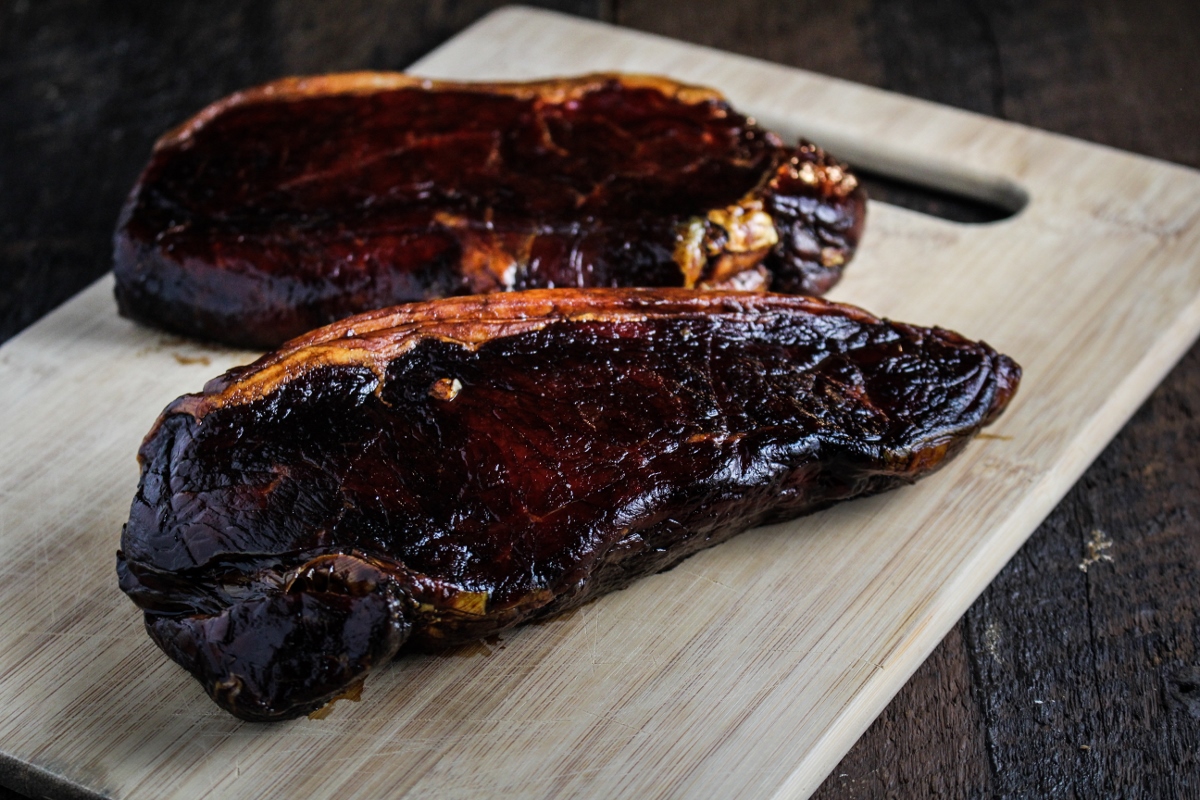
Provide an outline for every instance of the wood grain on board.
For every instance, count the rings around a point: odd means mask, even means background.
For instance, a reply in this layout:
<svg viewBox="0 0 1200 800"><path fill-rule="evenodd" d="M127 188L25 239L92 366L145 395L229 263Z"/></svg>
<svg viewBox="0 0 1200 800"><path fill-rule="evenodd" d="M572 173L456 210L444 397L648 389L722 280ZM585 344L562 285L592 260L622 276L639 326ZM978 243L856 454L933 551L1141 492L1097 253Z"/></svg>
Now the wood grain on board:
<svg viewBox="0 0 1200 800"><path fill-rule="evenodd" d="M1024 785L1029 787L1042 786L1053 786L1045 776L1055 774L1044 770L1039 784L1037 774L1036 753L1025 762L1019 761L1019 746L1015 743L1019 736L1010 736L1007 744L997 733L1004 733L1002 721L1008 715L1014 718L1032 716L1021 712L1013 712L1013 699L1024 703L1027 708L1031 703L1030 698L1018 697L1006 697L1002 691L994 700L981 703L974 696L971 702L964 702L961 691L965 680L978 681L982 678L995 684L1003 681L1006 673L1011 674L1016 668L1019 678L1022 665L1034 661L1038 658L1046 658L1045 649L1040 642L1032 646L1024 646L1017 644L1018 638L1030 632L1019 629L1019 623L1013 626L1012 632L1003 626L1003 619L998 627L994 624L995 620L991 620L987 625L978 626L979 630L972 632L968 626L967 636L959 635L956 641L968 641L975 654L991 652L1000 654L992 664L983 664L984 670L977 669L979 658L969 663L972 669L966 670L960 669L968 663L962 658L945 661L946 667L945 671L937 671L937 663L933 664L937 676L936 680L925 680L924 685L932 687L927 690L933 695L948 702L943 705L967 707L963 714L949 714L949 717L964 725L967 731L976 730L983 726L979 723L980 716L986 716L986 727L989 732L987 740L988 756L991 762L991 778L984 774L980 783L978 772L972 772L978 781L973 784L966 782L946 785L985 787L979 791L987 791L986 787L999 785L1002 789L1006 787L1008 791L1021 791L1022 785L1019 781L1023 778L1030 781ZM1156 411L1153 403L1142 416L1151 415L1152 419L1166 417L1165 422L1159 422L1149 433L1157 432L1157 438L1151 436L1138 447L1129 448L1129 452L1121 457L1115 469L1109 471L1099 483L1100 490L1093 490L1093 494L1106 495L1104 490L1116 485L1115 497L1121 497L1122 481L1126 487L1123 496L1132 497L1137 495L1139 490L1148 487L1161 493L1178 489L1181 496L1185 498L1190 497L1194 509L1196 493L1196 487L1185 480L1181 484L1179 478L1175 478L1173 483L1163 487L1157 487L1155 481L1168 480L1180 459L1185 459L1190 456L1190 450L1185 443L1173 438L1169 433L1172 429L1170 423L1178 423L1185 432L1190 430L1187 423L1191 418L1185 392L1179 390L1173 395L1169 395L1166 400L1159 404ZM1181 660L1185 662L1189 655L1194 656L1194 651L1187 651L1188 644L1187 633L1190 619L1194 626L1195 608L1187 603L1185 599L1181 599L1174 607L1164 609L1161 603L1156 607L1138 609L1137 613L1141 615L1140 624L1145 633L1143 640L1153 638L1153 631L1160 629L1165 623L1171 631L1170 625L1175 625L1174 630L1183 630L1184 641L1180 642L1176 639L1180 634L1165 634L1165 640L1158 642L1153 650L1153 655L1162 665L1157 675L1148 676L1152 682L1157 679L1161 681L1156 691L1146 695L1144 691L1138 694L1142 697L1148 697L1150 701L1145 710L1147 715L1154 714L1161 716L1162 709L1187 708L1188 688L1187 677L1180 671L1178 675L1170 670L1179 666ZM891 738L893 745L890 753L882 754L889 757L881 764L879 760L863 764L862 782L858 786L868 789L871 785L886 788L895 786L897 774L903 779L915 772L920 772L922 760L932 764L953 762L953 757L939 761L939 758L923 758L923 754L940 747L935 741L931 743L912 743L912 737L897 737L893 734ZM139 340L139 349L158 348L160 360L149 365L155 371L167 372L172 369L171 362L175 361L178 367L197 367L199 372L206 376L217 370L222 363L221 358L238 358L231 354L209 354L193 352L188 344L163 338L147 342ZM1181 531L1186 531L1188 508L1187 500L1182 500L1172 508L1167 509L1164 519L1155 525L1159 532L1155 534L1153 530L1146 534L1151 539L1147 543L1160 548L1173 542L1181 541ZM1081 553L1086 554L1091 530L1075 531L1080 535L1073 537L1065 537L1065 546L1054 548L1051 554L1055 556L1054 564L1060 567L1064 563L1078 572L1076 562L1083 557ZM1176 754L1174 763L1187 765L1188 752L1194 753L1194 747L1190 752L1187 747L1189 731L1193 742L1195 741L1195 727L1188 729L1185 714L1169 718L1174 726L1170 746ZM1126 518L1136 511L1125 508L1121 502L1102 497L1098 498L1087 498L1094 504L1101 499L1110 505L1109 518L1109 527L1104 530L1111 534L1114 526L1119 530L1124 526L1128 529L1137 524L1138 520L1132 521ZM1038 564L1027 567L1018 562L1013 563L1019 577L1018 584L1020 590L1028 592L1032 586L1035 590L1046 582L1045 578L1038 576ZM1093 775L1092 782L1083 781L1075 784L1077 790L1082 791L1088 787L1119 786L1126 784L1111 782L1116 778L1137 777L1132 770L1124 774L1116 773ZM1158 565L1165 578L1170 581L1173 574L1176 585L1181 585L1186 593L1189 576L1187 564L1180 563L1174 564L1167 563ZM1142 720L1132 719L1127 714L1122 718L1114 718L1106 733L1109 742L1120 742L1119 737L1129 735L1124 732L1131 720L1134 724L1135 729ZM1061 725L1065 720L1068 728L1074 720L1069 714L1058 718L1044 715L1034 723L1044 731L1053 731L1055 725ZM1049 522L1052 529L1056 524L1059 530L1078 526L1087 527L1087 521L1078 519L1078 514L1061 515L1062 508L1059 516L1065 516L1065 520L1060 518L1057 522L1053 519ZM1116 659L1109 669L1109 681L1115 680L1117 684L1128 682L1130 673L1126 670L1120 659ZM1093 607L1102 611L1105 604L1102 591L1093 592L1091 587L1096 586L1094 577L1087 577L1089 598L1094 594L1100 595L1100 602L1095 604L1088 603L1088 623L1091 623ZM905 18L904 14L892 13L891 23L900 31L912 30L913 20ZM740 32L736 31L732 39L741 39L743 48L758 47L753 42L758 38L745 34L747 24L743 22ZM982 748L967 749L975 755L971 758L960 759L957 766L959 772L970 771L976 767L969 768L962 765L978 763ZM1086 766L1056 758L1055 770L1067 769L1086 770ZM1121 615L1120 602L1108 602L1110 619L1119 620ZM1112 563L1100 561L1096 570L1086 574L1092 576L1109 574L1099 571L1105 569L1116 570ZM1156 552L1152 547L1144 551L1138 551L1138 561L1143 564L1153 561L1153 556L1144 554ZM896 4L874 4L870 10L872 15L879 17L881 8L890 7L895 12ZM176 356L185 361L191 361L197 359L209 358L211 363L207 365L200 363L180 364ZM94 251L99 249L92 243L86 243L80 247L89 253L89 257L95 257ZM119 604L113 604L112 614L132 616L127 610L123 610ZM1142 475L1129 471L1128 473L1121 471L1127 468L1131 470L1135 466L1140 471L1144 466L1151 471ZM854 786L844 781L838 786L852 794L856 793ZM1119 636L1128 632L1127 630L1101 631L1106 636ZM895 236L903 230L902 226L893 226L891 234L885 234L884 242L888 241L887 236ZM1099 680L1106 674L1102 663L1100 671L1092 670L1095 676L1092 680ZM973 335L985 335L981 332L974 331L966 324L962 324L963 331ZM1172 779L1170 770L1166 770L1162 785L1169 786ZM885 80L877 81L869 75L850 75L858 78L875 82L888 82ZM721 24L713 24L709 30L724 31L729 29ZM918 87L920 79L933 81L932 77L918 75L913 85ZM992 342L1021 357L1021 353L1017 353L1000 341ZM1089 625L1085 625L1071 631L1082 630L1084 638L1088 637ZM316 39L308 42L309 46L320 46L320 37L310 33ZM1074 665L1063 670L1064 676L1073 679L1077 677L1069 671ZM788 60L781 55L774 53L762 53L778 60ZM16 253L18 257L24 257L25 252L9 248L8 255ZM104 395L98 395L93 402L101 406L105 400ZM1019 694L1023 689L1019 685L1009 691L1009 695ZM180 114L192 110L192 106L181 110L165 112ZM925 729L936 732L940 726L928 724ZM1001 782L990 784L986 781L993 780L998 773L1001 777ZM948 751L953 745L948 744L938 749L939 753ZM234 84L235 86L254 81L259 78L250 78ZM147 125L147 135L152 135L158 129ZM1159 511L1154 509L1151 501L1150 517L1154 517ZM886 717L880 720L883 724L882 730L886 731L888 722ZM958 102L957 97L942 97L938 99ZM216 759L223 753L214 750L210 757ZM1011 652L1020 655L1019 659L1006 658ZM855 296L853 300L869 305L868 301ZM953 648L956 638L953 634L948 640ZM789 35L786 26L781 36L796 35L794 31ZM1087 758L1087 751L1075 749L1074 753L1081 753ZM115 187L118 194L124 191L124 185ZM1049 641L1052 637L1042 634L1041 641ZM926 248L938 249L931 243L926 241ZM505 653L514 646L506 642ZM913 782L908 787L921 786L920 782ZM121 339L120 346L127 346L129 342ZM193 388L199 383L193 383L182 388ZM69 486L64 475L59 481ZM143 429L136 432L134 438L139 437L144 429L143 425ZM1099 553L1104 554L1114 551L1101 549ZM899 86L895 87L912 91L911 87ZM164 91L172 88L169 83L164 85ZM915 321L942 321L946 320L935 320L915 319ZM1056 578L1076 576L1058 574ZM1059 621L1066 619L1069 624L1071 617L1064 616ZM86 379L80 378L77 382L86 384ZM839 775L831 775L831 784ZM294 52L305 52L304 48L300 47ZM104 525L96 522L96 527L103 529ZM1001 762L998 771L996 763L998 758ZM1095 639L1095 630L1093 626L1091 636ZM1133 541L1131 547L1136 547L1139 542ZM1157 470L1152 467L1155 462L1159 464ZM622 20L637 24L637 20ZM1170 209L1160 209L1165 215ZM1194 588L1194 568L1191 574ZM1090 715L1095 713L1090 709L1085 709ZM59 202L66 202L66 198L60 197ZM862 11L851 6L855 13ZM1012 567L1004 575L1014 572ZM1152 457L1157 454L1163 457L1156 459ZM1017 755L1018 759L1014 763L1013 755ZM901 213L900 220L907 219ZM186 687L186 681L178 685ZM1102 724L1106 721L1102 718L1098 721ZM1148 457L1146 465L1141 462ZM1037 632L1034 630L1034 638L1037 639ZM918 675L918 684L923 676ZM393 62L385 66L396 66ZM37 241L30 246L36 245L41 246ZM947 246L946 242L942 242L940 246ZM101 304L97 303L95 308L99 309ZM1122 695L1115 695L1119 701ZM227 785L218 782L219 787ZM881 73L886 79L887 72ZM45 767L46 761L39 762ZM136 163L131 168L136 171ZM1194 642L1194 632L1190 641ZM779 20L787 21L778 15ZM467 660L476 661L480 659L476 658ZM1091 653L1096 654L1094 646ZM1148 235L1153 238L1152 230ZM214 89L218 94L222 90ZM1169 157L1172 153L1163 153ZM838 295L846 298L850 295ZM963 675L972 675L969 679ZM922 705L918 701L913 705ZM983 714L979 709L983 705ZM118 178L115 183L122 183ZM942 480L943 475L935 480ZM993 589L993 594L1000 594ZM938 721L935 713L934 722ZM319 31L325 27L318 26ZM96 786L94 782L87 785ZM631 7L637 4L626 4ZM447 4L452 7L457 4ZM102 142L99 147L105 147ZM122 502L128 502L126 497ZM1058 570L1063 573L1068 570ZM969 707L974 707L973 713ZM339 708L339 714L344 709ZM99 422L100 427L105 423ZM1123 688L1118 684L1117 689ZM713 23L720 23L719 19ZM1134 426L1139 425L1136 420ZM8 493L5 498L7 504ZM1009 637L1010 632L1015 635ZM1106 655L1103 651L1099 655ZM329 736L336 735L330 732ZM583 783L586 786L594 785ZM1082 683L1087 684L1088 679ZM361 57L360 53L355 58ZM1120 564L1130 563L1126 561ZM100 292L97 297L104 293ZM132 464L130 468L132 475Z"/></svg>

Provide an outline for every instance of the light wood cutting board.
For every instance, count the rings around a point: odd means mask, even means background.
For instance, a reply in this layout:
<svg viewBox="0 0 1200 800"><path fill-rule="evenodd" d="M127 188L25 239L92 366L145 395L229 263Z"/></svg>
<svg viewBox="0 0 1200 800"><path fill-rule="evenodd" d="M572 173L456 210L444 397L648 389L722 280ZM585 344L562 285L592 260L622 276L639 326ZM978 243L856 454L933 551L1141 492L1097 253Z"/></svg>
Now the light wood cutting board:
<svg viewBox="0 0 1200 800"><path fill-rule="evenodd" d="M804 72L543 12L509 9L493 14L414 66L415 73L452 78L520 78L616 69L659 73L720 88L739 106L788 136L807 135L857 163L1026 208L1010 220L988 225L955 224L875 203L861 252L832 296L897 319L946 326L985 340L1025 365L1025 381L1007 415L949 468L916 486L743 536L566 616L442 656L404 657L369 681L361 703L340 702L328 718L267 726L242 723L222 712L144 636L138 611L115 587L114 553L137 479L134 451L165 403L253 354L205 347L118 318L107 277L0 349L0 615L0 775L63 792L130 797L689 797L804 796L812 791L1194 339L1200 327L1200 173Z"/></svg>

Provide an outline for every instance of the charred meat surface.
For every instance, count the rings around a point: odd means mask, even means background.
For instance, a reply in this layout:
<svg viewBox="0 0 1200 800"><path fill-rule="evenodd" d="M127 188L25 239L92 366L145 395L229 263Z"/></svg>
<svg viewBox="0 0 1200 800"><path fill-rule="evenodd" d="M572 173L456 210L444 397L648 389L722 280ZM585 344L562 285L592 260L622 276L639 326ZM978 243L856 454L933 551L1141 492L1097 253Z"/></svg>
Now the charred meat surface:
<svg viewBox="0 0 1200 800"><path fill-rule="evenodd" d="M528 619L555 613L660 570L752 526L802 515L837 502L912 482L943 464L1004 409L1019 382L1020 368L1009 358L952 332L891 323L852 307L806 297L738 292L616 289L553 290L447 299L361 315L319 330L170 404L138 453L143 472L117 560L121 586L143 610L151 638L194 675L221 706L247 720L281 719L311 712L405 648L436 648L483 637Z"/></svg>
<svg viewBox="0 0 1200 800"><path fill-rule="evenodd" d="M123 211L115 239L116 296L123 315L178 332L239 346L267 347L357 312L436 297L547 287L664 286L740 288L818 294L832 286L857 246L865 215L865 194L846 168L809 143L791 147L730 107L717 92L656 77L606 74L522 84L451 84L388 73L353 73L302 79L286 79L222 99L159 140Z"/></svg>

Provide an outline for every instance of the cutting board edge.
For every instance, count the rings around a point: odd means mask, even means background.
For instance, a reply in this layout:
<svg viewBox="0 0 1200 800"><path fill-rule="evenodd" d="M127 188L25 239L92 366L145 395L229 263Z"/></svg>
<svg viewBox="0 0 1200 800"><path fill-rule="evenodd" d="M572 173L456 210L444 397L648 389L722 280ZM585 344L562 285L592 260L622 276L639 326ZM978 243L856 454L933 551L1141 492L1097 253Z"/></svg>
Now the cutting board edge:
<svg viewBox="0 0 1200 800"><path fill-rule="evenodd" d="M0 786L31 797L53 797L62 800L108 800L112 795L94 790L61 774L31 762L27 762L6 752L0 751Z"/></svg>
<svg viewBox="0 0 1200 800"><path fill-rule="evenodd" d="M1010 515L988 540L990 546L980 547L966 563L979 564L977 569L960 569L951 583L941 586L926 605L934 612L921 615L891 652L905 655L873 672L860 691L843 708L817 744L771 796L777 800L803 800L815 792L830 773L985 590L1157 388L1182 357L1200 338L1200 295L1196 296L1123 381L1067 448L1062 462L1044 472L1043 479L1031 488L1030 507ZM987 576L976 591L973 585L980 574Z"/></svg>

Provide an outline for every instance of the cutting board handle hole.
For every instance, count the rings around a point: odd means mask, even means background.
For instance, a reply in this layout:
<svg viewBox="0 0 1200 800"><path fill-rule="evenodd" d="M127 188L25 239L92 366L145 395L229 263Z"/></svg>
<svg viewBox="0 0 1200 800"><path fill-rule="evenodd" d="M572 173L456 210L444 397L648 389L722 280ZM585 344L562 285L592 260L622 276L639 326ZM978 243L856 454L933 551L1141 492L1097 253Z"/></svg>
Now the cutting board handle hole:
<svg viewBox="0 0 1200 800"><path fill-rule="evenodd" d="M1021 211L1028 202L1028 194L1014 186L993 186L990 191L969 194L886 174L867 168L855 167L855 172L866 189L871 200L901 207L957 223L970 224L988 224L1010 219Z"/></svg>
<svg viewBox="0 0 1200 800"><path fill-rule="evenodd" d="M752 109L753 115L763 126L776 132L786 141L806 140L815 142L835 157L849 163L873 200L901 207L960 224L989 224L1003 222L1020 214L1030 202L1030 195L1022 186L1007 176L933 152L912 150L899 140L881 141L849 135L840 127L822 125L813 120L797 121L767 109Z"/></svg>

